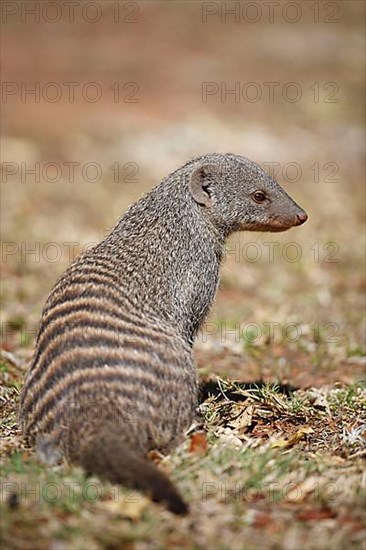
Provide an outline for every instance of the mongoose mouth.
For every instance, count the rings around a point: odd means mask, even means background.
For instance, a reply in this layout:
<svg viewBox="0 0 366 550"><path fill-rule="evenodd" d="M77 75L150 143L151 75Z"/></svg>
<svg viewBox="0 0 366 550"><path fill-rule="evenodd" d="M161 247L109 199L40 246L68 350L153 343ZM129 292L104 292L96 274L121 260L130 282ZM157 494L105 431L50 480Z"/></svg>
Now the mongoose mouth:
<svg viewBox="0 0 366 550"><path fill-rule="evenodd" d="M297 212L292 220L286 220L286 222L282 222L277 219L270 220L267 224L263 226L263 231L276 232L282 232L305 223L308 217L305 211L301 210L302 211Z"/></svg>
<svg viewBox="0 0 366 550"><path fill-rule="evenodd" d="M307 218L307 214L305 220L299 222L297 218L291 221L281 222L278 220L271 220L266 223L262 223L258 224L254 223L249 226L244 226L241 230L264 232L284 232L305 222Z"/></svg>

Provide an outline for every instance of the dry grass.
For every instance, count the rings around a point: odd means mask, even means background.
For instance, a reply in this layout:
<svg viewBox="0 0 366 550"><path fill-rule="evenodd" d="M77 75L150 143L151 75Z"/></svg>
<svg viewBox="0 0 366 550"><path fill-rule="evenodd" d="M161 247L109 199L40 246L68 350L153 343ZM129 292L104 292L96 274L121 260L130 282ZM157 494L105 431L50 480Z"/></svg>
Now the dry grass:
<svg viewBox="0 0 366 550"><path fill-rule="evenodd" d="M251 385L220 380L203 383L209 395L200 406L202 421L191 430L186 443L168 457L154 457L180 487L191 507L190 517L177 519L139 494L111 486L94 478L85 479L81 470L64 464L53 468L42 466L31 449L25 448L17 427L15 414L24 366L16 366L7 359L2 362L3 384L0 397L4 406L2 420L2 538L5 547L26 549L41 548L242 548L303 548L326 549L361 548L364 535L364 518L365 489L363 461L366 451L365 441L366 395L365 384L361 382L346 386L337 385L293 391L287 387L265 384Z"/></svg>

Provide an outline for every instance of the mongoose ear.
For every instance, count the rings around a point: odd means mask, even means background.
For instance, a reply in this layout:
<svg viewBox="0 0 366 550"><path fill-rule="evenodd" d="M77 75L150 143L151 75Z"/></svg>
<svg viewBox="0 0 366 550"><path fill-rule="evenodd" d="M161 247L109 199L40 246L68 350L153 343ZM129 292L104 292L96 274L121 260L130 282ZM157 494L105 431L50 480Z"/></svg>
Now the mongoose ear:
<svg viewBox="0 0 366 550"><path fill-rule="evenodd" d="M195 169L191 175L189 185L189 189L191 193L193 198L196 202L202 206L210 207L212 203L211 195L209 190L210 182L208 177L214 168L209 165L201 165Z"/></svg>

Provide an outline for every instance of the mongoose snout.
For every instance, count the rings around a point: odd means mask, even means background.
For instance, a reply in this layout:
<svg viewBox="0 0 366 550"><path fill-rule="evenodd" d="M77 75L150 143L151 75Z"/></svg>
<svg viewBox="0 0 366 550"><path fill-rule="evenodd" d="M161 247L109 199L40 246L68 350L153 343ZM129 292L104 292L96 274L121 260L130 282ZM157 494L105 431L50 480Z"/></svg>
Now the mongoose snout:
<svg viewBox="0 0 366 550"><path fill-rule="evenodd" d="M20 422L27 439L51 457L65 456L71 462L82 465L87 472L147 493L156 501L163 502L174 513L185 514L188 507L171 481L146 458L148 451L154 449L166 452L179 442L194 418L198 400L198 379L192 349L196 336L210 309L219 285L220 265L225 255L225 241L234 231L283 231L306 222L307 215L278 184L255 163L241 156L230 154L209 154L194 159L175 171L128 209L111 232L96 246L78 258L61 277L50 294L43 310L34 354L21 395Z"/></svg>
<svg viewBox="0 0 366 550"><path fill-rule="evenodd" d="M308 217L307 213L304 211L300 211L302 212L297 213L296 217L297 219L297 221L296 225L301 225L307 221Z"/></svg>

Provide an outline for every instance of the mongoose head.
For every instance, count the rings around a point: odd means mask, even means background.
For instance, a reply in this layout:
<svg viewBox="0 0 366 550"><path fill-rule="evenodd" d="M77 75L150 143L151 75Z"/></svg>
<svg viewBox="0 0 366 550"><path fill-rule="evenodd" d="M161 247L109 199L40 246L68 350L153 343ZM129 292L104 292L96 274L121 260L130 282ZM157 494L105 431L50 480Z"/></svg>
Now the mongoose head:
<svg viewBox="0 0 366 550"><path fill-rule="evenodd" d="M232 154L213 154L197 158L191 173L189 183L189 190L194 200L200 207L204 216L209 218L213 224L227 235L234 232L244 230L257 231L281 232L302 224L307 220L307 215L274 179L267 174L255 163L244 157Z"/></svg>

